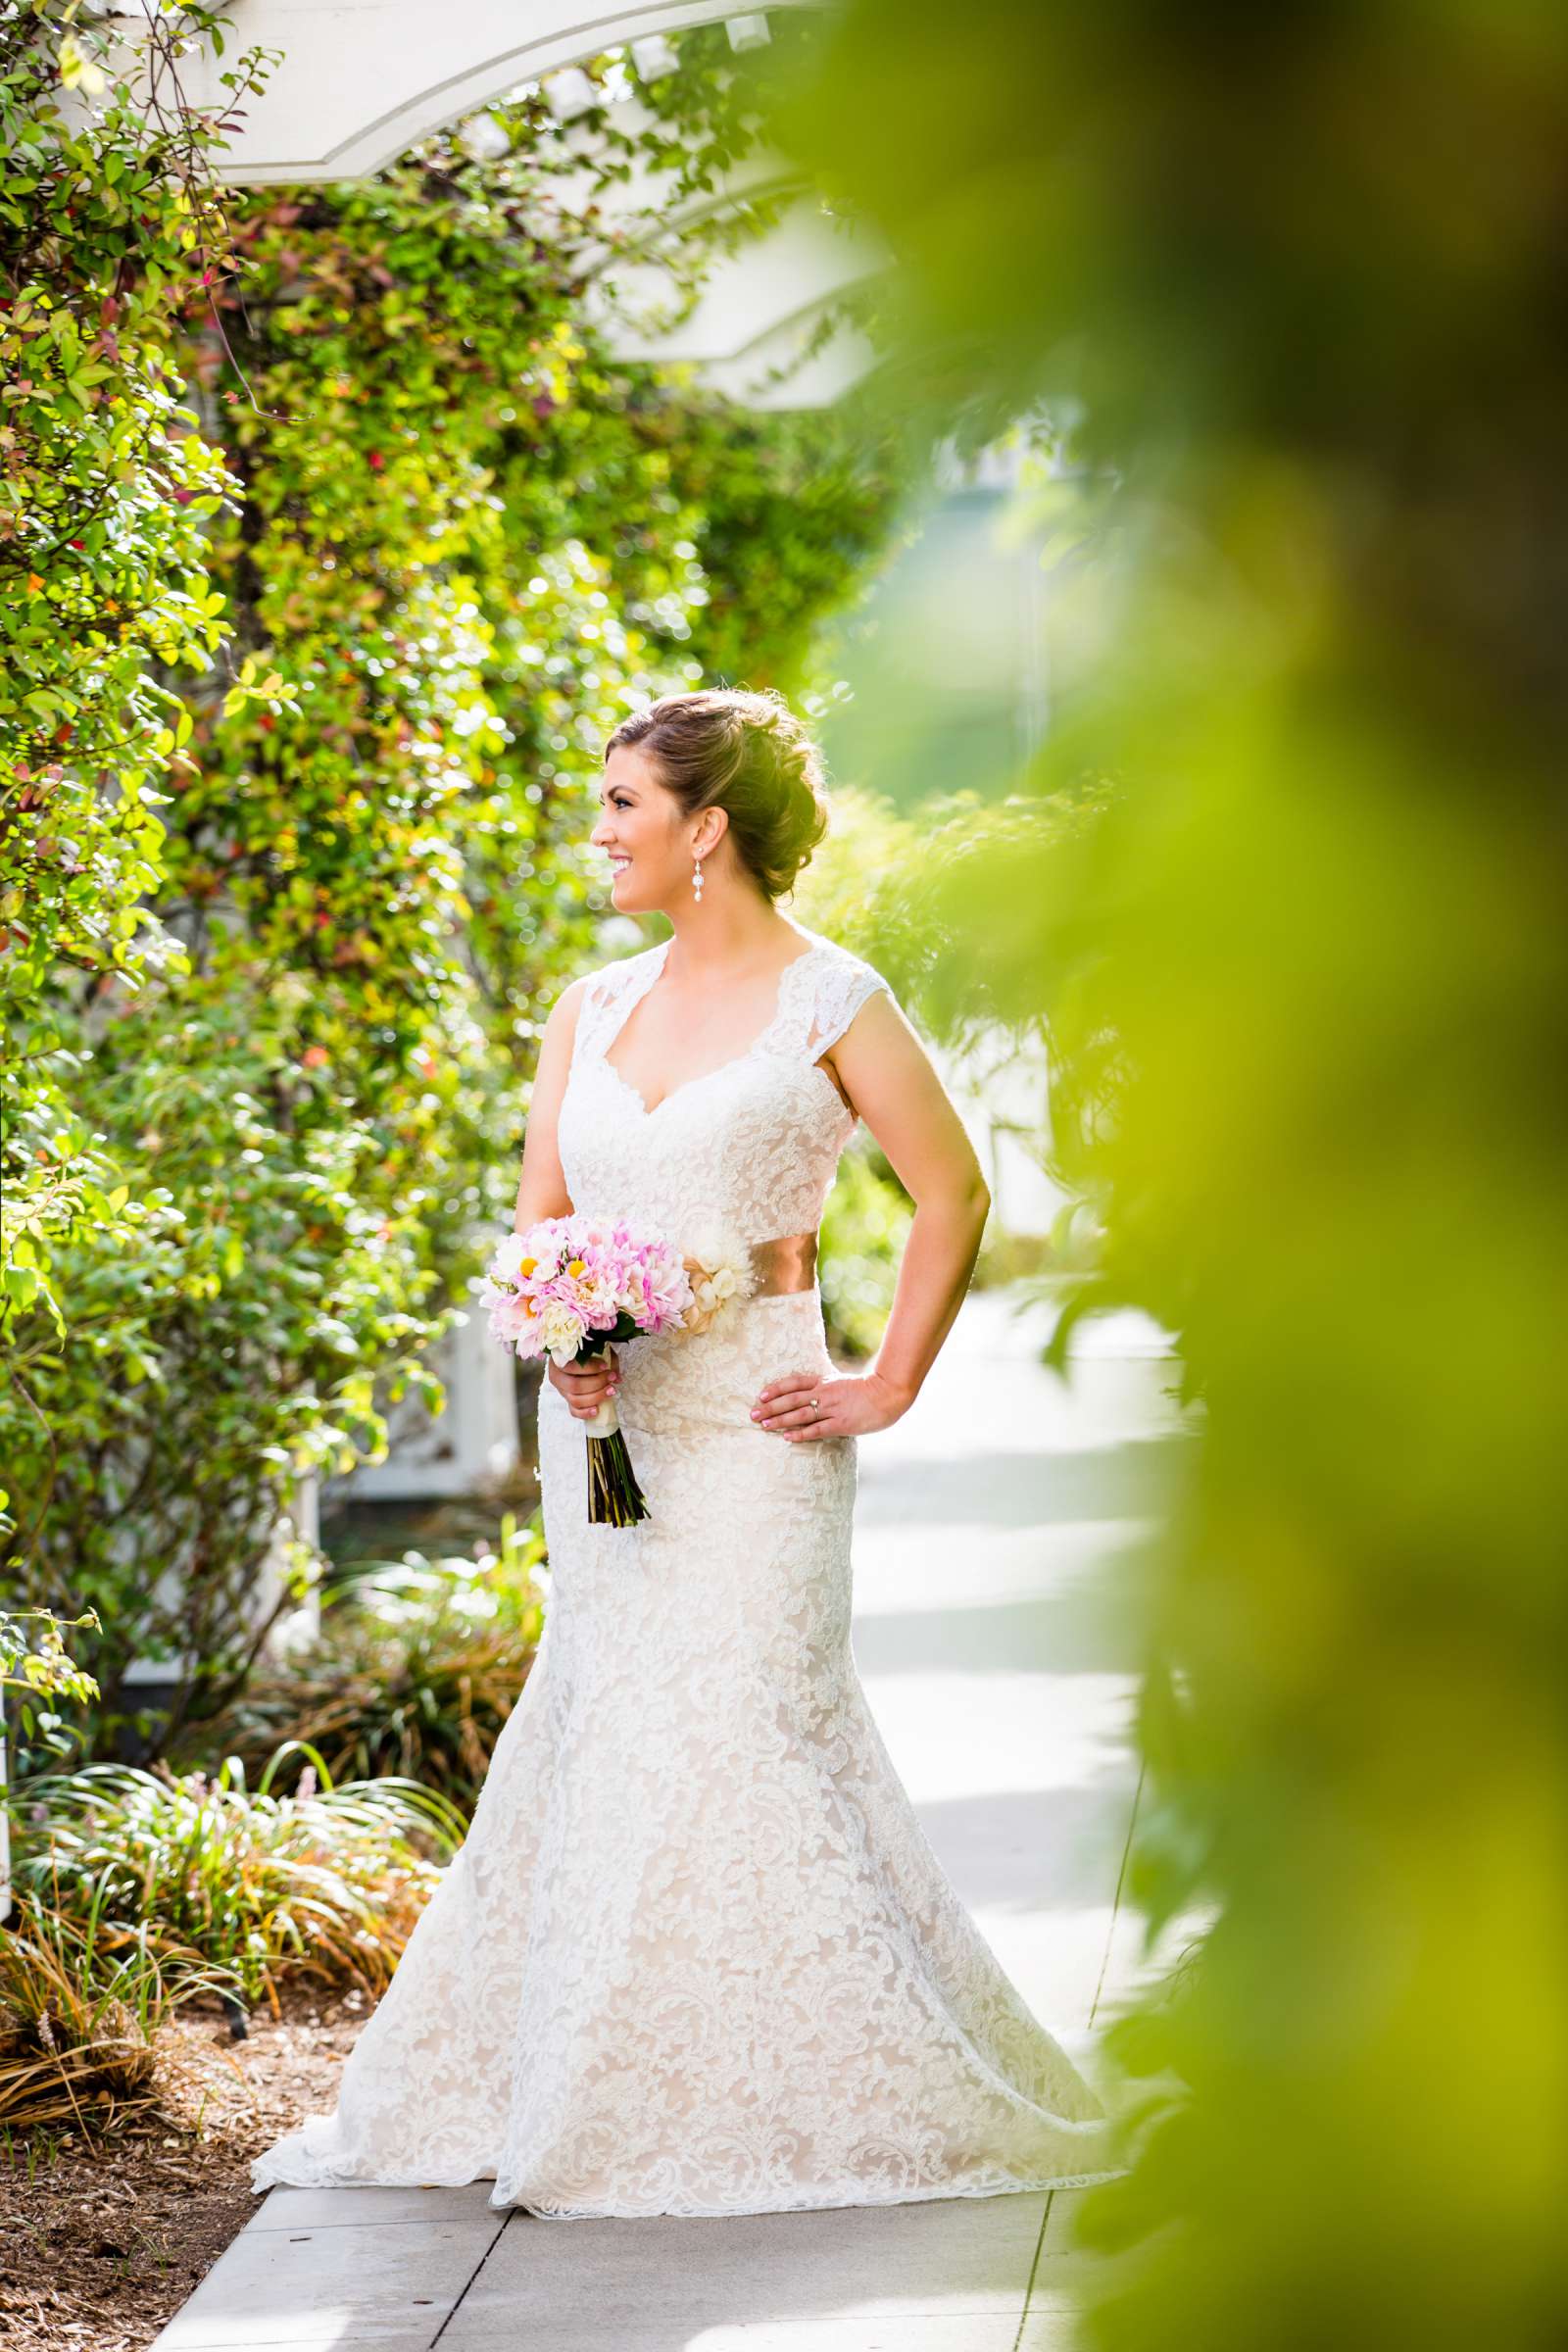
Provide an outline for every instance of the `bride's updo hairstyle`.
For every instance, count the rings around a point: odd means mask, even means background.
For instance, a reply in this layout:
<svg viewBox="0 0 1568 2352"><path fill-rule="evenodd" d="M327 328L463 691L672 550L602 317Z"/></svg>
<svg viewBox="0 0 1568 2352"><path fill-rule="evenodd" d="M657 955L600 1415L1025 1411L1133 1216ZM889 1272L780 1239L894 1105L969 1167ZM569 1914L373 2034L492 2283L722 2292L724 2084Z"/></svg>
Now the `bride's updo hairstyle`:
<svg viewBox="0 0 1568 2352"><path fill-rule="evenodd" d="M614 749L636 747L656 760L660 779L689 818L710 806L724 808L737 854L771 902L788 892L830 827L820 756L799 719L773 690L717 689L662 698L623 722L607 742L606 759Z"/></svg>

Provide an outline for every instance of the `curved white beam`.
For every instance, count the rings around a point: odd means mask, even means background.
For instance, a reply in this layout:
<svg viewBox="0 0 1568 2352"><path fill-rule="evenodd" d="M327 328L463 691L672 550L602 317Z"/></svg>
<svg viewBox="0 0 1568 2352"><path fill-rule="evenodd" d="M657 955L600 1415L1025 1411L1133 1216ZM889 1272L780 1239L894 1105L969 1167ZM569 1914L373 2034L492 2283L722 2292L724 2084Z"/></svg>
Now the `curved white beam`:
<svg viewBox="0 0 1568 2352"><path fill-rule="evenodd" d="M359 177L379 171L419 138L516 86L615 45L734 16L735 0L233 0L225 56L188 59L180 76L191 98L206 107L227 102L220 76L244 50L258 43L283 52L264 92L247 100L244 127L232 136L218 168L235 185ZM770 7L812 5L814 0L769 0Z"/></svg>
<svg viewBox="0 0 1568 2352"><path fill-rule="evenodd" d="M808 358L801 358L821 320L823 305L815 307L774 328L735 357L704 365L700 372L704 386L753 410L794 410L831 406L877 365L878 353L860 328L843 319Z"/></svg>
<svg viewBox="0 0 1568 2352"><path fill-rule="evenodd" d="M646 264L609 265L591 288L588 309L622 358L661 363L694 363L707 366L731 360L846 290L881 272L889 262L884 248L860 228L829 222L814 200L803 195L775 224L736 251L714 257L695 302L685 316L670 319L670 279L655 253Z"/></svg>
<svg viewBox="0 0 1568 2352"><path fill-rule="evenodd" d="M657 119L638 94L613 100L604 110L612 131L624 147L627 177L603 184L595 168L604 158L600 134L569 128L561 134L562 144L580 158L580 169L560 172L541 184L540 193L559 214L579 219L592 207L598 235L587 240L607 260L614 253L613 237L625 235L640 249L651 249L750 198L801 184L800 168L790 160L760 146L729 162L708 185L676 202L672 172L653 170L636 148L640 136L657 126Z"/></svg>

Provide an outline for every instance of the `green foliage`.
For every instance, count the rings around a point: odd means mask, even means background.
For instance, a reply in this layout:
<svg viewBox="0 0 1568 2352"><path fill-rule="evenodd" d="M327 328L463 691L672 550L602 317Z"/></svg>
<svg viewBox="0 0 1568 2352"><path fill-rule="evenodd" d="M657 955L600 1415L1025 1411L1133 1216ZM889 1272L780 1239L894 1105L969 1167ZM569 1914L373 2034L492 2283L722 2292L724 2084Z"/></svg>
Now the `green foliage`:
<svg viewBox="0 0 1568 2352"><path fill-rule="evenodd" d="M216 127L179 108L154 122L138 110L131 86L93 62L109 48L103 29L72 31L75 6L22 0L0 26L0 1013L13 1049L0 1158L0 1333L35 1306L64 1328L50 1264L56 1240L96 1229L113 1245L130 1197L70 1099L71 1049L52 1004L62 978L77 1003L114 975L131 987L185 967L179 944L144 904L160 879L166 787L181 766L192 728L168 674L206 667L226 634L225 600L204 574L205 528L238 486L181 400L172 352L179 310L196 281L215 283L228 265L222 221L205 187ZM261 83L265 63L255 51L224 74L233 102ZM219 12L198 6L183 13L193 34L212 29ZM69 82L93 98L62 112L62 56ZM178 41L164 24L148 36L167 54Z"/></svg>
<svg viewBox="0 0 1568 2352"><path fill-rule="evenodd" d="M97 1626L91 1613L64 1622L47 1611L0 1612L0 1690L20 1690L33 1696L61 1696L80 1703L98 1695L97 1684L71 1657L65 1645L64 1633L85 1626ZM27 1630L36 1625L36 1634Z"/></svg>
<svg viewBox="0 0 1568 2352"><path fill-rule="evenodd" d="M854 0L833 15L794 130L879 220L904 261L903 389L980 434L1038 399L1065 417L1108 530L1055 586L1049 645L1055 723L1030 789L1049 802L1105 778L1099 813L1039 863L980 854L971 872L975 952L1000 935L1042 999L1069 1074L1058 1140L1105 1214L1103 1303L1130 1299L1175 1330L1206 1406L1204 1442L1150 1568L1140 1613L1146 1790L1131 1877L1152 1931L1200 1908L1216 1923L1169 1984L1139 1999L1112 2036L1142 2109L1129 2177L1087 2193L1080 2230L1107 2257L1087 2285L1086 2341L1124 2352L1170 2342L1538 2347L1562 2336L1567 2053L1560 1964L1568 1798L1560 1537L1568 1496L1557 1396L1568 1267L1562 1213L1564 1002L1560 778L1568 737L1560 660L1563 150L1568 73L1560 22L1539 11L1396 12L1040 11L1004 0L957 15L930 0Z"/></svg>
<svg viewBox="0 0 1568 2352"><path fill-rule="evenodd" d="M254 1763L289 1743L297 1767L318 1754L334 1778L398 1775L439 1790L466 1813L471 1809L498 1736L520 1694L544 1627L543 1539L536 1515L524 1531L507 1513L499 1551L431 1561L413 1550L400 1559L365 1562L323 1595L321 1638L284 1663L254 1677L230 1712L204 1733L208 1741Z"/></svg>
<svg viewBox="0 0 1568 2352"><path fill-rule="evenodd" d="M709 402L681 417L669 450L672 482L693 515L692 536L707 590L688 642L709 682L775 687L790 697L801 697L816 680L821 623L864 589L867 567L887 544L903 494L924 456L865 393L851 392L831 411L742 416Z"/></svg>
<svg viewBox="0 0 1568 2352"><path fill-rule="evenodd" d="M1076 777L1054 794L1015 793L992 805L968 788L926 802L916 817L903 815L868 795L844 794L835 805L835 833L841 846L829 869L835 918L867 957L893 977L929 1034L959 1053L990 1028L1008 1030L1050 1042L1054 986L1043 1002L1039 969L1042 914L1067 906L1059 879L1067 847L1093 832L1099 813L1110 804L1108 787ZM975 903L1001 871L1010 879L982 931L974 922Z"/></svg>
<svg viewBox="0 0 1568 2352"><path fill-rule="evenodd" d="M265 1994L276 2006L276 1985L288 1975L334 1985L353 1983L380 1992L447 1858L462 1839L463 1819L440 1793L392 1778L334 1786L318 1763L292 1794L273 1794L274 1768L288 1762L280 1753L252 1789L237 1759L227 1759L214 1777L101 1763L29 1783L20 1823L16 1881L34 1905L84 1927L109 1919L144 1934L150 1953L195 1952L233 1982L249 2001Z"/></svg>
<svg viewBox="0 0 1568 2352"><path fill-rule="evenodd" d="M124 1671L134 1657L166 1661L179 1679L171 1736L228 1702L320 1564L297 1542L270 1573L271 1530L298 1478L383 1448L386 1411L412 1377L442 1401L419 1362L510 1207L539 1034L558 989L591 957L607 897L587 841L602 742L631 707L722 662L766 677L799 667L813 612L845 596L893 509L899 455L892 435L862 459L840 419L746 420L683 384L615 365L583 320L588 270L640 238L565 202L584 161L537 96L500 109L513 148L481 167L442 135L367 183L236 194L220 219L205 178L206 127L171 99L156 137L117 86L86 132L53 130L48 236L36 255L14 220L13 283L46 257L99 336L82 395L104 433L134 347L158 434L133 481L107 441L73 456L111 501L69 563L39 573L22 672L27 691L77 696L51 791L133 780L141 829L117 869L130 930L96 899L74 932L30 865L1 904L24 922L0 954L24 1007L21 1083L6 1108L14 1340L0 1423L19 1496L15 1578L39 1605L97 1608L102 1742L128 1708ZM655 153L686 140L699 180L747 137L745 91L716 75L716 51L649 133ZM50 466L60 402L6 447L20 551L41 552L75 476ZM130 260L117 235L131 150L166 191ZM590 180L608 187L637 157L604 121ZM25 857L55 857L31 797ZM48 60L27 66L29 104L48 96ZM23 793L37 795L39 747L28 740ZM5 132L26 154L34 137L20 110ZM36 305L15 331L43 338ZM90 842L91 890L110 887Z"/></svg>
<svg viewBox="0 0 1568 2352"><path fill-rule="evenodd" d="M78 1708L101 1697L98 1682L69 1653L64 1635L86 1628L101 1630L97 1616L90 1611L73 1620L62 1620L49 1610L0 1610L0 1788L14 1775L13 1749L47 1744L59 1750L70 1747L61 1717L49 1702L63 1700ZM0 1491L0 1519L4 1519L5 1494Z"/></svg>
<svg viewBox="0 0 1568 2352"><path fill-rule="evenodd" d="M804 920L854 947L886 975L912 1022L929 1043L958 1056L995 1038L1043 1056L1067 1149L1059 1152L1044 1104L1037 1143L1042 1166L1076 1198L1054 1237L1036 1240L1004 1235L992 1224L975 1273L977 1282L1038 1276L1054 1302L1092 1297L1099 1268L1091 1201L1100 1179L1071 1145L1077 1133L1077 1065L1059 1054L1037 957L1041 908L1054 898L1059 848L1089 826L1104 793L1085 788L1047 800L1015 793L994 806L969 789L932 799L911 815L852 785L834 790L830 838L802 878L796 899ZM857 1149L848 1153L824 1213L822 1288L825 1313L835 1344L856 1354L874 1352L891 1307L911 1206L896 1175L879 1151ZM982 926L975 923L975 898L999 869L1008 880Z"/></svg>
<svg viewBox="0 0 1568 2352"><path fill-rule="evenodd" d="M1119 1041L1110 1027L1083 1027L1077 990L1086 938L1072 899L1070 856L1100 825L1113 796L1104 781L1080 775L1050 791L1004 793L990 801L967 788L928 803L919 822L880 811L856 862L877 876L856 918L863 954L899 980L899 993L928 1034L956 1054L1009 1040L1045 1072L1037 1131L1025 1138L1043 1172L1068 1197L1050 1233L1040 1237L1009 1236L991 1226L976 1270L976 1281L1017 1282L1057 1308L1047 1360L1060 1368L1078 1317L1109 1299L1102 1249L1110 1184L1097 1146L1114 1120L1125 1072Z"/></svg>
<svg viewBox="0 0 1568 2352"><path fill-rule="evenodd" d="M329 1471L385 1448L384 1396L421 1379L414 1353L430 1325L421 1310L431 1278L407 1237L440 1230L441 1135L402 1132L390 1117L344 1117L327 1063L310 1064L300 1030L313 1022L307 990L285 977L263 1000L187 985L176 1023L154 998L127 1003L116 1017L114 1043L82 1067L95 1090L100 1133L140 1179L129 1234L112 1253L92 1240L60 1250L74 1310L69 1349L41 1331L12 1353L13 1397L23 1387L41 1411L1 1408L21 1492L33 1507L24 1535L34 1589L97 1609L101 1622L82 1652L104 1688L100 1738L129 1706L123 1676L133 1657L170 1661L180 1686L172 1727L222 1703L243 1679L271 1621L303 1596L316 1563L302 1544L266 1600L256 1593L256 1569L292 1482L313 1469Z"/></svg>

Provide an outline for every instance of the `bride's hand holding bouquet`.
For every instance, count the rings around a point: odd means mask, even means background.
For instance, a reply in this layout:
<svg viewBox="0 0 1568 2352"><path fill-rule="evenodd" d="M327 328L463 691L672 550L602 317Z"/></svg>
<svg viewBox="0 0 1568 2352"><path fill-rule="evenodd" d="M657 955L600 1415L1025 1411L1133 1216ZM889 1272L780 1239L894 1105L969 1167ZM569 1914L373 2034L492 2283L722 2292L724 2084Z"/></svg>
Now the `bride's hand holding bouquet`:
<svg viewBox="0 0 1568 2352"><path fill-rule="evenodd" d="M620 1386L620 1362L614 1346L607 1346L604 1350L580 1362L559 1367L552 1359L547 1360L545 1378L565 1399L574 1418L592 1421L604 1403L613 1397Z"/></svg>
<svg viewBox="0 0 1568 2352"><path fill-rule="evenodd" d="M749 1295L756 1282L746 1250L721 1233L710 1237L699 1255L683 1255L662 1236L635 1233L629 1225L574 1215L543 1220L498 1244L480 1291L492 1335L523 1358L548 1356L555 1370L571 1378L574 1395L560 1381L574 1413L588 1422L589 1522L627 1526L650 1516L618 1426L612 1396L619 1378L612 1344L670 1330L693 1334L707 1329L732 1298Z"/></svg>

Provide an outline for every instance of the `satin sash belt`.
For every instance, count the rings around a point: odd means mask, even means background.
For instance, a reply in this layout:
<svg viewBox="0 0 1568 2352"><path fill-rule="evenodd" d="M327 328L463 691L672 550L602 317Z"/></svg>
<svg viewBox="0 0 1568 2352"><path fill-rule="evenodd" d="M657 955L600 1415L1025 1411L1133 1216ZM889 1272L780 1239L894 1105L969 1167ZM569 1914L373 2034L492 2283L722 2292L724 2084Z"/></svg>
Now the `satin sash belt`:
<svg viewBox="0 0 1568 2352"><path fill-rule="evenodd" d="M815 1280L818 1236L813 1232L775 1239L752 1245L750 1249L751 1261L758 1277L756 1296L768 1296L810 1290Z"/></svg>

